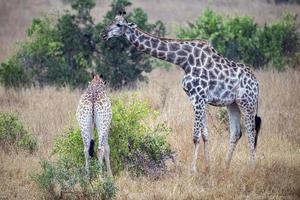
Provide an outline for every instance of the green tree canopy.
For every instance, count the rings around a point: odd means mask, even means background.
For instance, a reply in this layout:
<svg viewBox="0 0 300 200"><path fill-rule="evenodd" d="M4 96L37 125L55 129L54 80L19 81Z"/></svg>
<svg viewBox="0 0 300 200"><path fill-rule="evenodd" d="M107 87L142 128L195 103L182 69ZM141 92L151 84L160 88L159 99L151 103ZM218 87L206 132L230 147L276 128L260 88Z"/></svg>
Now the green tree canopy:
<svg viewBox="0 0 300 200"><path fill-rule="evenodd" d="M129 7L132 3L127 0L112 0L111 8L105 15L101 22L96 23L90 14L95 5L95 0L62 0L71 5L72 11L67 11L60 15L49 15L39 18L34 19L27 31L27 39L18 45L15 54L2 63L0 67L0 80L3 85L10 87L15 87L35 85L42 86L47 85L79 87L84 87L90 79L88 71L96 71L102 74L105 80L114 88L118 88L133 83L137 80L144 80L143 72L150 72L152 68L148 57L138 52L125 38L115 38L105 43L101 38L100 35L106 24L112 20L119 9ZM148 23L147 15L141 8L137 8L128 14L128 19L134 22L147 31L151 31L158 25L161 29L163 35L165 30L163 23L159 21L153 24Z"/></svg>

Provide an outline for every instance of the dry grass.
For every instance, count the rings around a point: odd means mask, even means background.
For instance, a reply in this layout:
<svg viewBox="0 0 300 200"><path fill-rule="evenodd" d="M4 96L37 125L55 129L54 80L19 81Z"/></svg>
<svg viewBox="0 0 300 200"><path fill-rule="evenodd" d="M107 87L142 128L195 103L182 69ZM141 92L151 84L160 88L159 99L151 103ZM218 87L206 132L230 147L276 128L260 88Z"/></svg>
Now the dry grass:
<svg viewBox="0 0 300 200"><path fill-rule="evenodd" d="M160 70L153 71L149 76L149 84L141 84L137 90L141 98L149 101L153 107L160 110L159 120L166 121L173 131L168 139L172 146L177 152L179 161L176 167L170 164L170 172L157 180L149 178L132 178L125 173L118 177L117 182L119 189L116 199L300 199L300 109L300 71L288 71L280 73L271 71L257 71L256 74L260 82L261 90L259 113L263 120L262 128L258 143L257 166L255 170L251 170L247 164L248 151L246 138L244 134L236 149L231 167L228 171L224 171L223 160L227 148L228 136L227 126L220 123L215 116L219 108L209 107L208 124L209 122L211 167L209 172L205 170L202 150L198 161L199 173L194 176L189 176L189 171L193 144L192 140L193 112L187 97L181 88L181 73L177 68L168 72ZM75 123L74 116L80 92L66 89L57 90L53 88L23 90L19 91L5 90L0 88L0 111L13 111L19 113L22 120L33 134L37 135L39 140L39 150L34 155L9 153L0 152L0 199L39 199L38 187L29 179L30 174L39 170L39 158L49 158L54 139L66 128Z"/></svg>

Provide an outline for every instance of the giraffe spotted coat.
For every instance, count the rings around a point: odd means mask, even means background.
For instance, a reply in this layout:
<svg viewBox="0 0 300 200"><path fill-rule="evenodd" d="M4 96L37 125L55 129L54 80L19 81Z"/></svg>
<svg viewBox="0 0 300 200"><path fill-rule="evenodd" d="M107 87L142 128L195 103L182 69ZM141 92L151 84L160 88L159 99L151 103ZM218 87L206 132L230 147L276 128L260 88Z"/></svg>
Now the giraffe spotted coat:
<svg viewBox="0 0 300 200"><path fill-rule="evenodd" d="M105 82L97 74L90 83L87 88L82 95L80 99L76 114L76 117L79 124L84 145L84 151L86 163L86 171L89 172L89 159L93 156L94 140L93 134L94 126L95 125L98 133L99 141L97 154L98 160L102 165L103 155L105 158L106 164L109 175L111 175L111 170L110 166L109 155L110 151L108 143L108 136L112 115L111 105L109 97L106 94L105 86Z"/></svg>
<svg viewBox="0 0 300 200"><path fill-rule="evenodd" d="M175 39L159 38L143 31L134 24L126 21L123 15L125 13L120 13L106 28L102 35L105 40L114 37L124 36L139 50L154 57L170 62L179 66L184 70L185 74L182 80L182 87L189 98L193 106L195 115L193 136L194 146L194 151L192 165L192 171L196 172L196 163L200 138L204 141L204 147L205 159L209 161L208 146L208 134L206 121L205 108L207 104L215 106L227 106L230 122L230 133L229 146L225 161L226 166L229 166L233 152L238 141L241 136L240 121L242 116L248 135L250 161L254 161L255 157L255 149L257 141L257 137L261 122L261 118L257 116L259 88L258 81L247 65L231 61L221 55L204 40Z"/></svg>

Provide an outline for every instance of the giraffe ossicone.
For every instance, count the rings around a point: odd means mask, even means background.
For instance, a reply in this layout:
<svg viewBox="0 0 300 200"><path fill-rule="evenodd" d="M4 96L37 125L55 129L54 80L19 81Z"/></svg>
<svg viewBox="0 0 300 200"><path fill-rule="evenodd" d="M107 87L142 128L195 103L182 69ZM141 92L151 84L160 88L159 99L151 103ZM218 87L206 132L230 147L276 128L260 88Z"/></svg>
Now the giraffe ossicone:
<svg viewBox="0 0 300 200"><path fill-rule="evenodd" d="M124 12L118 14L102 33L102 39L107 40L110 38L123 36L135 46L139 50L154 57L170 62L179 66L184 70L185 74L182 81L182 86L189 98L193 106L195 115L193 136L194 148L192 163L192 171L196 172L196 163L200 139L202 138L204 145L205 160L209 161L208 144L208 134L206 121L205 108L207 104L215 106L226 106L228 110L230 125L230 133L229 146L225 160L226 167L229 166L236 145L241 136L240 121L242 117L248 134L248 141L250 160L254 162L255 158L255 152L261 120L257 115L258 105L259 85L257 79L251 71L249 67L244 64L231 61L218 53L207 41L195 39L176 39L160 38L152 35L140 29L133 23L129 23L124 17Z"/></svg>
<svg viewBox="0 0 300 200"><path fill-rule="evenodd" d="M99 141L97 155L98 161L102 166L103 156L105 159L107 171L110 176L112 175L109 158L110 152L108 141L108 137L109 131L112 115L111 103L109 98L106 93L106 87L105 83L102 78L99 77L99 75L95 75L92 80L89 84L87 88L81 96L77 109L76 116L81 132L82 140L83 138L85 160L85 164L86 172L89 173L90 160L94 153L94 139L93 132L95 125L97 130L98 134Z"/></svg>

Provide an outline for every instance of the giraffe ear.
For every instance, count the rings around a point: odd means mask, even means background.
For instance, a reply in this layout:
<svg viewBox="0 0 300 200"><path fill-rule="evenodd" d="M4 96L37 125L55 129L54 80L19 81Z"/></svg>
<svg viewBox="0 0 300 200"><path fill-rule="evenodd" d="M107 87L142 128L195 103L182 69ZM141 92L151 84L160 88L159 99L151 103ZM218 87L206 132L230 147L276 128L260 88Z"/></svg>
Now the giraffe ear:
<svg viewBox="0 0 300 200"><path fill-rule="evenodd" d="M124 9L120 9L117 14L117 15L121 16L125 16L126 15L126 11Z"/></svg>
<svg viewBox="0 0 300 200"><path fill-rule="evenodd" d="M136 24L129 22L128 25L129 27L136 28L138 26Z"/></svg>

